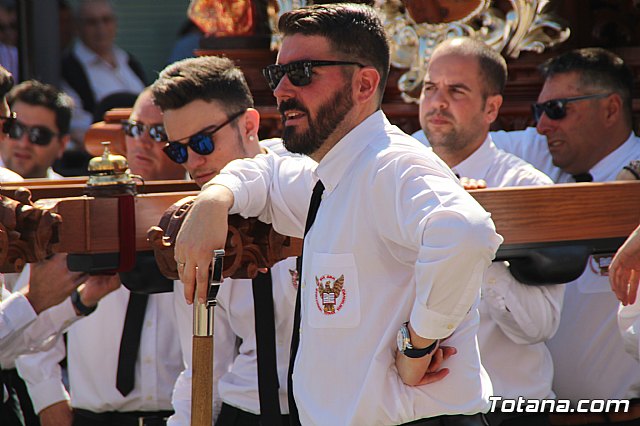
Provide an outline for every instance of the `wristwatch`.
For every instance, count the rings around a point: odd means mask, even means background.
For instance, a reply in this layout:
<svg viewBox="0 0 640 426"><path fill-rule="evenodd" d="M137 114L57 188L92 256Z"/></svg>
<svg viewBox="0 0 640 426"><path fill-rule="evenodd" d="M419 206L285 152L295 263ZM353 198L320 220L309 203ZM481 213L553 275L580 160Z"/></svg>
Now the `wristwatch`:
<svg viewBox="0 0 640 426"><path fill-rule="evenodd" d="M398 331L397 336L397 343L398 349L401 353L410 358L420 358L430 354L435 350L438 344L438 340L435 340L432 344L425 348L419 349L412 346L410 338L410 333L408 327L408 322L404 322Z"/></svg>
<svg viewBox="0 0 640 426"><path fill-rule="evenodd" d="M97 305L89 307L83 304L81 300L80 295L76 288L71 295L71 301L74 307L81 316L87 316L96 310Z"/></svg>

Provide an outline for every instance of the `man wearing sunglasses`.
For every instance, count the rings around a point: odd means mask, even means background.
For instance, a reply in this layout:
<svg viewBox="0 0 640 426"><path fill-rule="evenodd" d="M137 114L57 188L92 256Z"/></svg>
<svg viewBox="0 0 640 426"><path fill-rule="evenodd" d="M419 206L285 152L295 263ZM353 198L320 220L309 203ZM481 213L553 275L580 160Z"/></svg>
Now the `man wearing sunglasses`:
<svg viewBox="0 0 640 426"><path fill-rule="evenodd" d="M173 295L169 293L131 296L131 292L123 286L102 300L89 318L69 328L66 348L61 341L49 352L21 357L17 364L20 373L27 383L34 406L43 426L78 426L138 424L164 425L167 417L172 413L171 394L176 379L183 367L180 345L176 343L177 321L173 306ZM140 175L146 180L183 179L185 174L183 168L168 160L162 150L167 138L163 131L161 110L153 103L150 89L146 89L138 96L129 118L123 125L129 167L132 173ZM136 343L124 342L125 327L138 332L139 346L133 356L133 382L126 391L119 384L118 376L124 369L120 351L132 352ZM61 370L58 364L66 353L68 357L70 396L62 384ZM131 322L129 311L135 311L137 306L142 306L142 314L137 324Z"/></svg>
<svg viewBox="0 0 640 426"><path fill-rule="evenodd" d="M286 382L296 286L295 259L287 259L275 265L270 271L271 282L225 279L217 296L218 304L214 311L214 418L216 426L251 425L288 425L287 387ZM218 174L223 167L233 160L252 157L260 154L275 155L288 155L280 140L258 141L259 114L253 107L253 99L242 72L228 59L214 56L186 59L170 65L161 72L157 81L152 85L155 102L163 111L163 117L168 139L164 149L167 158L184 167L200 187ZM191 404L191 357L192 309L185 301L182 282L175 281L176 308L181 320L180 335L187 368L177 381L173 399L175 414L168 423L173 426L189 424ZM272 374L276 381L268 379L268 374Z"/></svg>
<svg viewBox="0 0 640 426"><path fill-rule="evenodd" d="M276 99L284 123L283 142L288 151L310 155L318 164L310 164L295 157L262 156L233 162L203 188L179 233L175 253L187 300L203 299L212 249L224 246L228 212L258 217L271 222L278 231L305 238L292 340L289 407L293 420L303 424L342 425L397 424L432 425L483 425L481 413L489 409L490 381L480 362L476 341L479 314L477 308L482 278L501 241L486 211L464 190L446 164L424 146L389 123L380 108L389 70L389 48L381 21L370 6L351 4L328 4L301 8L282 14L277 27L283 39L276 63L263 71ZM440 362L447 355L438 342L444 339L458 351L440 369Z"/></svg>
<svg viewBox="0 0 640 426"><path fill-rule="evenodd" d="M632 130L632 97L633 75L622 59L611 52L598 48L585 48L564 53L544 63L541 68L545 81L533 110L537 120L537 127L517 132L497 132L492 135L497 146L522 158L547 174L557 183L574 182L584 180L603 182L614 180L623 167L640 157L640 140ZM607 276L600 272L600 266L592 258L581 277L567 285L559 330L547 343L554 361L554 379L553 386L558 398L579 399L605 399L639 396L640 370L636 360L626 353L616 323L618 303L610 288Z"/></svg>
<svg viewBox="0 0 640 426"><path fill-rule="evenodd" d="M131 169L148 180L163 180L186 179L185 169L167 157L163 151L167 141L167 135L164 128L162 112L154 103L150 87L146 88L138 97L129 118L122 123L123 130L125 134L126 155Z"/></svg>
<svg viewBox="0 0 640 426"><path fill-rule="evenodd" d="M8 103L17 117L6 121L4 127L7 137L0 146L0 155L5 166L26 178L48 178L52 179L61 178L51 167L56 159L60 158L70 137L69 130L72 107L72 101L67 95L50 85L33 80L29 80L19 84L10 91L7 97Z"/></svg>

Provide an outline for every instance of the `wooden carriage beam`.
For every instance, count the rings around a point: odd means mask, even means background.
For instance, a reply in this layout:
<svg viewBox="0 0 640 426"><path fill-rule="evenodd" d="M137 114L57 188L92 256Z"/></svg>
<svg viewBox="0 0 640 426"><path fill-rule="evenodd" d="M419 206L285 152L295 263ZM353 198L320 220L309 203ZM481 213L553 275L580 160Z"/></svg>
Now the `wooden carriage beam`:
<svg viewBox="0 0 640 426"><path fill-rule="evenodd" d="M470 192L492 216L498 231L504 238L503 246L529 244L602 239L628 236L640 221L640 182L625 182L574 184L561 184L542 187L523 187L477 190ZM35 204L49 208L63 216L63 222L60 228L60 242L55 251L91 253L113 252L118 249L117 232L117 200L112 198L73 197L64 199L44 199ZM136 197L136 243L138 250L149 250L146 234L150 226L157 225L163 212L178 200L198 193L193 191L141 194Z"/></svg>

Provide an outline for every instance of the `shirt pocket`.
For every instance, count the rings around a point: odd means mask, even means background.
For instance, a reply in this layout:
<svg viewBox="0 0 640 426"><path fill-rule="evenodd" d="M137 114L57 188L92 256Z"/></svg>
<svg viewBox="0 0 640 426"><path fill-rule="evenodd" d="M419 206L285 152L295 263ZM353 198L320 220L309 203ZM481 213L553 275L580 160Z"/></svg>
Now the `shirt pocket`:
<svg viewBox="0 0 640 426"><path fill-rule="evenodd" d="M360 322L360 297L357 270L353 254L336 254L314 253L312 257L311 268L306 274L305 290L306 310L310 327L317 328L350 328L357 327Z"/></svg>

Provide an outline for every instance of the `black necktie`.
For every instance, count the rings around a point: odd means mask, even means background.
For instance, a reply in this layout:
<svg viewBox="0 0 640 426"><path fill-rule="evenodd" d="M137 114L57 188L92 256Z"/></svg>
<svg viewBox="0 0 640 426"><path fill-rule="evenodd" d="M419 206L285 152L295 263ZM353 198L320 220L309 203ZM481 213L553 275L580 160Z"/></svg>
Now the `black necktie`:
<svg viewBox="0 0 640 426"><path fill-rule="evenodd" d="M279 385L277 371L277 364L274 308L272 275L270 270L267 274L259 273L252 281L252 287L254 304L257 362L258 388L260 407L260 425L277 425L282 423L279 401Z"/></svg>
<svg viewBox="0 0 640 426"><path fill-rule="evenodd" d="M572 175L572 176L576 183L583 182L592 182L593 180L593 178L591 174L587 172L586 173L582 173L574 175Z"/></svg>
<svg viewBox="0 0 640 426"><path fill-rule="evenodd" d="M301 317L301 295L302 275L302 266L303 252L297 260L297 266L299 283L297 292L294 319L288 375L288 395L290 422L293 425L299 425L300 423L297 407L294 400L292 378L294 364L299 344L299 337ZM314 187L307 216L304 235L305 237L315 220L319 208L324 187L323 183L319 180Z"/></svg>
<svg viewBox="0 0 640 426"><path fill-rule="evenodd" d="M127 396L134 387L135 366L139 350L141 333L148 299L148 294L130 293L120 345L116 383L116 387L123 396Z"/></svg>

